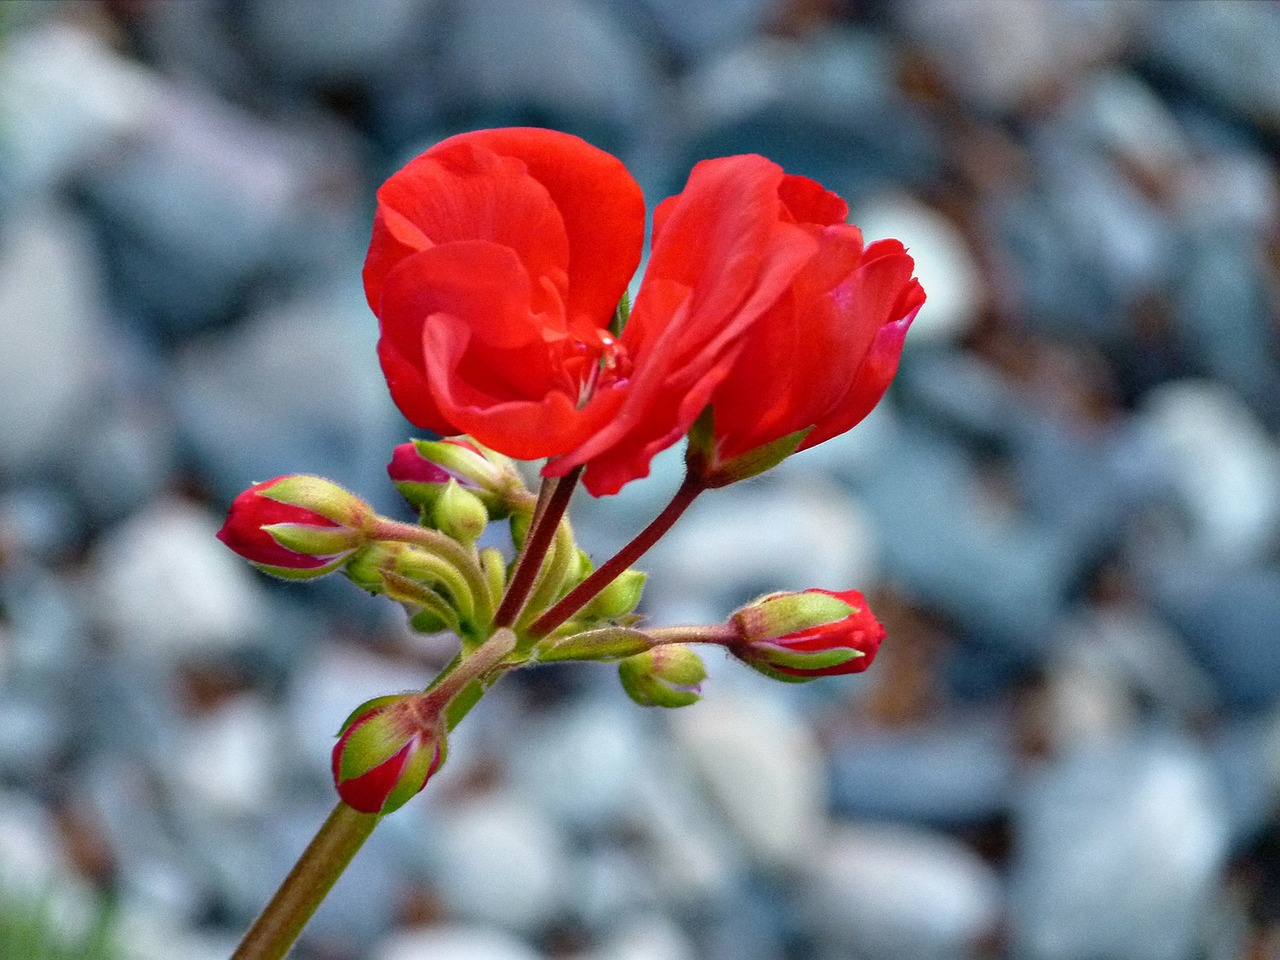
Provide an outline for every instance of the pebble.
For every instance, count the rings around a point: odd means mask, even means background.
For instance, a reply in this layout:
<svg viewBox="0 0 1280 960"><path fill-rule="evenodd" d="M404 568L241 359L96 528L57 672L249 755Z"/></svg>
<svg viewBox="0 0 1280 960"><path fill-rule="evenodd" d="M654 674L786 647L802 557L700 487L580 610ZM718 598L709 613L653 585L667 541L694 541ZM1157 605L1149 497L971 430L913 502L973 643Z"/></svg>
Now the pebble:
<svg viewBox="0 0 1280 960"><path fill-rule="evenodd" d="M546 816L520 795L506 790L486 795L468 795L465 803L437 811L430 841L432 858L437 865L432 877L452 917L533 937L546 930L565 906L566 889L562 883L573 862L566 846L566 839Z"/></svg>
<svg viewBox="0 0 1280 960"><path fill-rule="evenodd" d="M993 869L969 849L944 835L901 827L838 824L822 839L807 867L803 890L804 908L818 941L831 957L855 955L873 960L886 960L908 956L925 960L975 956L979 942L994 932L1003 908L1003 888Z"/></svg>
<svg viewBox="0 0 1280 960"><path fill-rule="evenodd" d="M753 859L763 867L776 870L800 868L813 853L825 816L825 780L822 755L808 725L773 701L726 695L704 699L696 707L673 715L673 733L699 779Z"/></svg>
<svg viewBox="0 0 1280 960"><path fill-rule="evenodd" d="M1168 480L1191 523L1192 547L1202 558L1229 565L1249 564L1267 557L1280 535L1280 450L1248 408L1230 391L1210 381L1180 381L1167 384L1149 392L1139 413L1139 422L1163 453Z"/></svg>
<svg viewBox="0 0 1280 960"><path fill-rule="evenodd" d="M1010 891L1010 913L1014 951L1030 960L1081 960L1088 957L1112 956L1146 960L1177 960L1192 954L1226 858L1226 824L1216 783L1203 754L1190 744L1173 740L1135 741L1080 745L1031 779L1014 815L1015 854Z"/></svg>
<svg viewBox="0 0 1280 960"><path fill-rule="evenodd" d="M466 960L541 960L542 955L520 940L489 928L452 925L442 927L396 933L382 941L372 953L373 960Z"/></svg>
<svg viewBox="0 0 1280 960"><path fill-rule="evenodd" d="M221 523L203 509L179 498L155 500L95 543L90 560L93 610L114 648L127 657L140 656L173 663L185 657L208 657L249 646L261 635L270 610L254 571L214 537Z"/></svg>
<svg viewBox="0 0 1280 960"><path fill-rule="evenodd" d="M105 374L101 358L105 339L102 272L98 253L81 219L63 208L34 206L5 223L0 245L0 332L6 346L0 353L0 409L6 410L5 427L0 433L0 475L13 476L75 461L75 440L94 427Z"/></svg>

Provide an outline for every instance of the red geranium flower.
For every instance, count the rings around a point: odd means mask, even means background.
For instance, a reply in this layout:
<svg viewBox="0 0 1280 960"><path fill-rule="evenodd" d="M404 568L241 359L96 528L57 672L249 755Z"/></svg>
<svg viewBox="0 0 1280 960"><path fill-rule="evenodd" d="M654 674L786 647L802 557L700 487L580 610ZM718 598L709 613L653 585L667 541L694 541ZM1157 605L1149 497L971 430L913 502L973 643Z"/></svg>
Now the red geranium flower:
<svg viewBox="0 0 1280 960"><path fill-rule="evenodd" d="M843 225L844 203L818 185L753 154L703 162L694 168L684 191L660 205L655 214L653 253L631 317L619 339L608 332L614 311L638 262L643 235L643 205L639 189L618 160L574 137L538 128L467 133L436 144L383 185L364 277L368 300L381 322L379 352L393 397L410 421L443 434L467 434L500 453L522 459L551 457L544 473L555 476L585 464L584 483L593 495L609 494L648 472L650 459L685 434L732 370L740 370L718 400L729 434L748 444L800 418L832 435L852 425L850 417L877 378L848 369L870 359L878 327L859 319L855 337L847 330L853 303L879 309L884 271L857 268L886 257L897 268L911 260L874 246L864 254L857 229ZM744 384L762 372L788 388L817 373L799 364L835 361L823 380L844 385L848 396L790 404L787 416L770 416L751 432L733 424L751 421L760 408ZM823 335L821 349L787 350L769 361L765 354L812 330ZM747 335L763 321L791 332ZM874 352L882 369L896 352L891 344ZM802 316L811 305L824 313L818 320Z"/></svg>
<svg viewBox="0 0 1280 960"><path fill-rule="evenodd" d="M907 331L925 300L925 292L913 276L914 262L898 240L881 240L864 248L860 230L846 223L847 207L839 197L802 178L788 177L791 208L818 243L818 250L762 319L744 333L741 351L731 369L712 395L709 435L691 457L691 465L714 486L740 479L763 466L752 459L757 451L791 436L776 458L811 447L852 429L877 405L895 374Z"/></svg>

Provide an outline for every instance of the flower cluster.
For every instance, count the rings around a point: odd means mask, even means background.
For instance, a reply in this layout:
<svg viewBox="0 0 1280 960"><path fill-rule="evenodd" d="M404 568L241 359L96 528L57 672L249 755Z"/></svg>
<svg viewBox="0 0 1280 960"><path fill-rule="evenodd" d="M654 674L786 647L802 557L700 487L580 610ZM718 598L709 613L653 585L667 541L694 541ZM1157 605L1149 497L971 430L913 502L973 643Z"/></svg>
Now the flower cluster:
<svg viewBox="0 0 1280 960"><path fill-rule="evenodd" d="M286 476L255 485L235 500L219 537L266 573L300 580L339 571L359 587L403 604L415 629L456 633L459 655L425 690L382 697L361 706L343 726L332 757L339 797L353 810L381 816L419 791L444 760L448 731L502 671L567 659L617 661L623 687L641 705L676 707L696 702L706 671L692 644L716 644L753 669L791 683L867 669L885 635L860 592L816 590L764 596L713 627L647 628L636 614L646 576L631 567L701 493L750 477L854 427L877 404L895 374L906 331L925 300L911 258L895 239L865 244L839 196L754 154L709 160L694 166L684 190L655 207L648 265L633 303L626 294L641 259L646 215L640 189L619 160L573 136L537 128L477 131L446 139L410 162L381 187L363 279L368 301L380 324L379 357L392 397L408 420L436 436L396 448L387 473L417 514L417 524L381 517L355 495L320 477ZM597 566L577 542L565 511L576 484L601 497L648 473L653 456L687 437L686 478L668 506L620 552ZM515 558L485 539L491 523L507 522ZM542 460L539 491L529 490L515 461Z"/></svg>

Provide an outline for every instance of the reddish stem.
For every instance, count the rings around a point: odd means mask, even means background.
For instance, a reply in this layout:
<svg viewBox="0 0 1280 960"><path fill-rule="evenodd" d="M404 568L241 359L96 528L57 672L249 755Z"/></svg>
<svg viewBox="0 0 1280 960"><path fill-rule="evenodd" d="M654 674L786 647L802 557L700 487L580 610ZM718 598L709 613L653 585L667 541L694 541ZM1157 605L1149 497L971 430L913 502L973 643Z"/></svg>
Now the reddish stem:
<svg viewBox="0 0 1280 960"><path fill-rule="evenodd" d="M701 478L690 473L686 475L682 484L664 510L631 541L534 622L526 632L534 638L547 635L566 621L642 556L669 530L700 493L707 489Z"/></svg>
<svg viewBox="0 0 1280 960"><path fill-rule="evenodd" d="M541 497L506 592L494 616L493 627L498 628L510 626L516 621L540 570L557 528L565 513L583 467L578 467L556 480L544 481L551 489L548 497Z"/></svg>

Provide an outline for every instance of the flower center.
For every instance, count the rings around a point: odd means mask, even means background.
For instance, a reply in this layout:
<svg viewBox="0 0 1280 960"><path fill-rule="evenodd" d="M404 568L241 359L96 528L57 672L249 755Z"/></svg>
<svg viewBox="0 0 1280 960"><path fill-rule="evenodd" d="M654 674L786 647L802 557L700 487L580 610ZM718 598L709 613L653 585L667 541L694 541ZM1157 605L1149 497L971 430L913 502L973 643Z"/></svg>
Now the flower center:
<svg viewBox="0 0 1280 960"><path fill-rule="evenodd" d="M632 361L625 347L608 330L594 329L585 339L567 338L559 343L559 363L565 391L575 397L578 409L586 405L598 390L626 379L631 373Z"/></svg>

